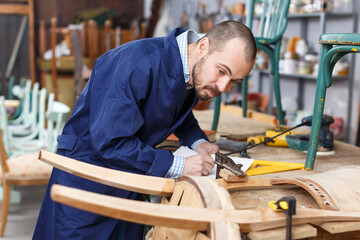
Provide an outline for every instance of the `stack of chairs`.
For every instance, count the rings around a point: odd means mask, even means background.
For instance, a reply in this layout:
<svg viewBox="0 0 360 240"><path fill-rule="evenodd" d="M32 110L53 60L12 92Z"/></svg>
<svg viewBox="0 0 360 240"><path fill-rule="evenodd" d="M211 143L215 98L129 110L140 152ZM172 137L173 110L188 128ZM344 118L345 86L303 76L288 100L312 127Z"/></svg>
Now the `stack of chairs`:
<svg viewBox="0 0 360 240"><path fill-rule="evenodd" d="M18 155L27 152L39 151L41 149L45 149L52 152L56 151L56 138L60 134L70 111L69 107L62 103L54 100L54 94L50 93L48 97L48 101L46 101L47 94L47 90L44 88L39 91L39 84L35 83L31 91L31 82L29 79L19 95L22 96L21 102L22 108L20 115L15 119L8 119L4 103L4 99L2 96L0 113L1 119L1 129L3 133L3 138L6 151L10 157Z"/></svg>
<svg viewBox="0 0 360 240"><path fill-rule="evenodd" d="M16 118L12 119L8 116L5 105L5 98L0 95L0 160L1 168L0 179L2 186L2 198L0 216L0 238L4 234L10 203L16 203L20 202L20 193L11 189L12 186L23 186L47 184L51 174L52 167L38 160L39 150L46 150L55 153L57 146L57 136L61 134L63 127L71 109L64 104L55 100L53 93L48 94L45 88L39 90L39 84L35 83L31 89L31 80L27 80L24 87L13 86L13 94L19 97L21 109L20 113Z"/></svg>

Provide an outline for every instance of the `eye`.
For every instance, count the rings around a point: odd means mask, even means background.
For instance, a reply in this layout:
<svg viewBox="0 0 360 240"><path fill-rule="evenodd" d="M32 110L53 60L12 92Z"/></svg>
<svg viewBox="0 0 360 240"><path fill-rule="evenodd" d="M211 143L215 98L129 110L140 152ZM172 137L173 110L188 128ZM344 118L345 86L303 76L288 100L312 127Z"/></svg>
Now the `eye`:
<svg viewBox="0 0 360 240"><path fill-rule="evenodd" d="M244 80L242 79L235 79L237 80L233 79L230 81L235 84L240 83Z"/></svg>
<svg viewBox="0 0 360 240"><path fill-rule="evenodd" d="M219 75L225 75L225 73L222 69L218 68L218 71Z"/></svg>

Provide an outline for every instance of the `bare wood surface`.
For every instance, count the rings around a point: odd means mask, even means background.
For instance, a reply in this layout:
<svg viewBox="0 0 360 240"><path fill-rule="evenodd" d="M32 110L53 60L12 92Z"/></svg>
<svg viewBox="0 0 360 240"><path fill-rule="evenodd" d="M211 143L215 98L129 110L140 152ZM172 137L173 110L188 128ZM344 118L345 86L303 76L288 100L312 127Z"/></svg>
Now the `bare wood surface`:
<svg viewBox="0 0 360 240"><path fill-rule="evenodd" d="M39 22L39 55L42 57L46 51L47 50L46 43L46 31L45 22L42 18Z"/></svg>
<svg viewBox="0 0 360 240"><path fill-rule="evenodd" d="M308 191L316 200L322 209L349 211L357 211L360 207L360 195L355 186L360 186L360 166L345 166L327 172L304 177L300 177L285 179L276 179L272 180L272 184L292 183L302 187Z"/></svg>
<svg viewBox="0 0 360 240"><path fill-rule="evenodd" d="M226 182L246 182L248 178L247 175L243 176L237 176L229 171L229 170L223 168L223 169L220 170L219 176L223 178Z"/></svg>
<svg viewBox="0 0 360 240"><path fill-rule="evenodd" d="M20 101L18 100L5 100L4 103L5 107L8 107L15 108L19 107L20 103Z"/></svg>
<svg viewBox="0 0 360 240"><path fill-rule="evenodd" d="M224 188L219 186L216 182L211 179L204 177L197 177L183 176L177 179L173 195L171 197L170 201L163 200L162 203L174 206L187 207L194 207L210 209L234 209L232 204L230 195ZM227 239L240 240L240 233L239 228L235 223L227 222L216 222L209 219L210 224L206 234L212 239ZM195 240L201 236L198 231L175 228L169 228L156 226L154 230L153 239L180 239Z"/></svg>
<svg viewBox="0 0 360 240"><path fill-rule="evenodd" d="M242 116L229 113L230 112L224 112L222 111L220 115L218 128L217 131L217 136L233 134L253 134L253 133L257 134L260 132L264 132L269 128L273 127L273 124L265 123L248 118L243 118ZM213 116L213 110L193 110L194 115L198 121L201 128L204 129L211 129L212 122Z"/></svg>
<svg viewBox="0 0 360 240"><path fill-rule="evenodd" d="M274 188L274 187L278 188L278 186L275 186L271 184L270 179L264 179L252 177L248 177L247 181L243 182L239 182L233 183L228 182L223 179L217 179L215 180L230 192L240 190L258 189L269 188Z"/></svg>
<svg viewBox="0 0 360 240"><path fill-rule="evenodd" d="M278 227L282 227L286 225L286 217L284 213L280 212L276 212L270 209L264 210L234 210L205 208L183 207L150 203L118 198L67 187L54 184L52 187L51 196L54 201L84 210L113 218L144 224L196 230L202 231L206 230L210 222L233 222L239 225L241 230L245 232L265 230ZM312 222L351 221L360 221L360 212L341 212L324 210L308 209L297 209L297 213L293 217L293 225L297 225Z"/></svg>
<svg viewBox="0 0 360 240"><path fill-rule="evenodd" d="M346 222L338 223L334 222L336 223L315 223L315 224L328 232L332 234L341 233L347 232L360 231L360 222Z"/></svg>
<svg viewBox="0 0 360 240"><path fill-rule="evenodd" d="M56 32L57 22L57 18L53 17L52 19L51 17L51 40L52 58L52 77L53 91L55 95L55 98L57 98L57 80L58 76L57 72L56 53L55 49L56 49L57 36Z"/></svg>
<svg viewBox="0 0 360 240"><path fill-rule="evenodd" d="M28 6L24 5L16 4L1 4L0 10L0 14L12 14L27 15L29 10Z"/></svg>
<svg viewBox="0 0 360 240"><path fill-rule="evenodd" d="M176 182L172 179L169 179L128 173L120 171L85 163L53 153L45 151L41 151L39 155L39 159L53 166L62 170L81 177L107 185L131 191L147 194L164 196L168 196L172 194Z"/></svg>
<svg viewBox="0 0 360 240"><path fill-rule="evenodd" d="M27 0L28 4L29 12L28 10L29 24L29 57L30 71L30 75L33 85L36 81L35 64L35 29L34 4L34 0Z"/></svg>

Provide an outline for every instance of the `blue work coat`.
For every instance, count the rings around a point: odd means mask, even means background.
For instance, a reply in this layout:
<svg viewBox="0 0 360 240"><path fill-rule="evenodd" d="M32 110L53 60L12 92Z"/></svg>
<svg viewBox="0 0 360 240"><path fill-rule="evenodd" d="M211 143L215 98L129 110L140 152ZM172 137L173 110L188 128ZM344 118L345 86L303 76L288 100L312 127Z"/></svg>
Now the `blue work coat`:
<svg viewBox="0 0 360 240"><path fill-rule="evenodd" d="M91 77L81 94L71 115L64 128L62 135L58 137L58 154L92 164L128 172L161 177L165 176L173 162L173 154L169 151L153 147L165 140L172 132L179 137L181 145L190 146L198 139L207 139L193 115L191 109L197 103L197 98L193 97L188 107L183 108L186 95L186 87L181 59L178 46L175 37L184 31L176 28L166 38L154 38L135 41L123 45L104 54L95 62ZM97 215L53 202L49 196L51 185L55 183L103 194L125 198L141 200L142 195L97 183L54 169L47 189L33 237L35 239L120 239L141 239L143 226L125 222Z"/></svg>

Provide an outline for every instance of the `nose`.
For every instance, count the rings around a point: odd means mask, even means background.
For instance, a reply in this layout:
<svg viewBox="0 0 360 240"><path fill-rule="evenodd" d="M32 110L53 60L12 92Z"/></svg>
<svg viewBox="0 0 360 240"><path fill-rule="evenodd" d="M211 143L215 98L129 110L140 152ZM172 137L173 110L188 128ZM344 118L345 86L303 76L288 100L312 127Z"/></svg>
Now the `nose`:
<svg viewBox="0 0 360 240"><path fill-rule="evenodd" d="M229 88L229 84L231 79L229 78L222 78L218 80L216 84L218 90L222 93Z"/></svg>

